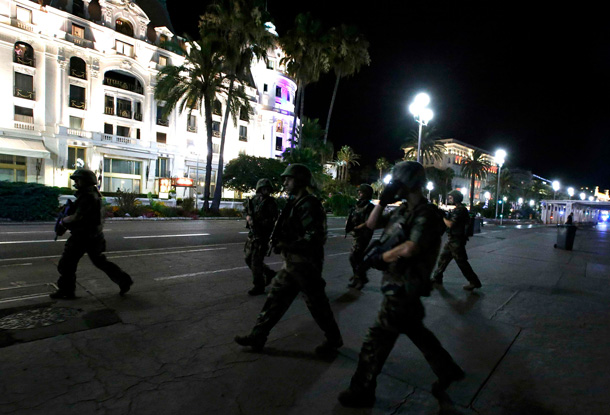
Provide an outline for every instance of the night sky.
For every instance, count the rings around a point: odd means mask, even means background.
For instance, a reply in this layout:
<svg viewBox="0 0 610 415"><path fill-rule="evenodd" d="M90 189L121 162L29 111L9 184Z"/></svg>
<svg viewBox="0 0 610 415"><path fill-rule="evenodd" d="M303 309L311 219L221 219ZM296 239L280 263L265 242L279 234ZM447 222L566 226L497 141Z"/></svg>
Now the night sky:
<svg viewBox="0 0 610 415"><path fill-rule="evenodd" d="M541 7L533 8L525 4L489 2L376 1L372 2L322 1L284 2L268 0L268 8L281 35L290 28L298 12L310 12L330 27L344 23L356 25L370 43L371 64L354 77L342 80L331 122L329 137L337 150L343 145L350 145L362 158L362 165L372 165L380 155L394 162L402 157L401 145L407 133L418 126L407 108L417 93L428 92L435 118L430 122L442 138L454 138L493 152L502 147L508 154L505 167L525 169L545 178L560 181L563 187L599 186L603 189L609 188L610 134L610 30L600 10L580 8ZM330 73L306 89L305 116L318 119L324 127L335 79ZM197 17L209 2L201 2L187 15L178 9L183 2L169 1L168 8L177 33L196 33Z"/></svg>

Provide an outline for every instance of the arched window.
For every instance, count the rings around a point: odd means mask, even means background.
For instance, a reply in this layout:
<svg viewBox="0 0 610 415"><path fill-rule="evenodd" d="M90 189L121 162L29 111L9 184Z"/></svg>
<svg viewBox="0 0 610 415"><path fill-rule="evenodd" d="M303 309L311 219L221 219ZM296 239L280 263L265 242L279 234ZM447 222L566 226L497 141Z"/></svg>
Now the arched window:
<svg viewBox="0 0 610 415"><path fill-rule="evenodd" d="M70 76L76 77L82 79L87 79L86 66L85 62L83 59L76 57L70 57L70 70L69 72Z"/></svg>
<svg viewBox="0 0 610 415"><path fill-rule="evenodd" d="M222 105L220 101L219 100L215 100L213 106L213 114L221 116L222 114Z"/></svg>
<svg viewBox="0 0 610 415"><path fill-rule="evenodd" d="M131 75L117 71L110 70L105 73L104 76L103 84L114 87L130 91L143 95L144 91L141 82L137 79Z"/></svg>
<svg viewBox="0 0 610 415"><path fill-rule="evenodd" d="M29 44L22 42L16 42L14 48L14 62L34 67L35 66L34 53L34 49Z"/></svg>
<svg viewBox="0 0 610 415"><path fill-rule="evenodd" d="M132 25L127 21L123 19L117 19L116 22L116 31L118 32L126 35L132 37L134 36L134 31Z"/></svg>

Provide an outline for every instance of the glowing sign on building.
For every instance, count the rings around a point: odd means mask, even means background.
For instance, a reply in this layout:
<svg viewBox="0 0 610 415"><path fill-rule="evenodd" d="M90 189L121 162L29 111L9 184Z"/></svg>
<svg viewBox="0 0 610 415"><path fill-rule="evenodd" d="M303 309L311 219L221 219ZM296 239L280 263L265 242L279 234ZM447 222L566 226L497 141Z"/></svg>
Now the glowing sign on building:
<svg viewBox="0 0 610 415"><path fill-rule="evenodd" d="M173 185L177 187L191 187L194 185L194 181L192 178L186 177L181 177L177 178L173 178Z"/></svg>

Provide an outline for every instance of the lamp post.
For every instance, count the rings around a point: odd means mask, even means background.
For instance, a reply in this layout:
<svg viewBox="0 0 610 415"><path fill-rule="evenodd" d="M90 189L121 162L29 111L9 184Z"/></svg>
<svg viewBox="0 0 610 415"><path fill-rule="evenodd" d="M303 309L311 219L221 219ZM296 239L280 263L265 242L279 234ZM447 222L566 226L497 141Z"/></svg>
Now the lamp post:
<svg viewBox="0 0 610 415"><path fill-rule="evenodd" d="M580 199L584 201L586 198L586 194L583 192L581 192L579 196L580 196Z"/></svg>
<svg viewBox="0 0 610 415"><path fill-rule="evenodd" d="M429 121L433 118L433 114L432 110L426 107L430 103L430 99L428 95L424 93L419 93L415 98L413 103L409 106L409 110L414 116L416 121L419 125L418 136L417 162L421 162L421 140L422 130L423 126L427 125Z"/></svg>
<svg viewBox="0 0 610 415"><path fill-rule="evenodd" d="M500 149L495 152L495 161L497 165L498 163L498 176L496 196L496 202L495 219L499 218L498 217L498 206L500 202L499 192L500 190L500 178L502 165L503 165L505 161L506 153L504 150Z"/></svg>
<svg viewBox="0 0 610 415"><path fill-rule="evenodd" d="M556 198L556 193L560 188L560 182L556 180L552 182L552 187L554 191L554 201Z"/></svg>
<svg viewBox="0 0 610 415"><path fill-rule="evenodd" d="M428 191L428 199L430 202L430 196L431 190L435 189L434 188L434 186L433 182L429 181L426 187Z"/></svg>
<svg viewBox="0 0 610 415"><path fill-rule="evenodd" d="M507 201L508 198L505 195L502 200L503 200L501 213L500 216L500 225L502 225L503 218L503 214L504 206L506 205Z"/></svg>
<svg viewBox="0 0 610 415"><path fill-rule="evenodd" d="M570 187L567 189L570 200L574 196L575 192L574 188Z"/></svg>

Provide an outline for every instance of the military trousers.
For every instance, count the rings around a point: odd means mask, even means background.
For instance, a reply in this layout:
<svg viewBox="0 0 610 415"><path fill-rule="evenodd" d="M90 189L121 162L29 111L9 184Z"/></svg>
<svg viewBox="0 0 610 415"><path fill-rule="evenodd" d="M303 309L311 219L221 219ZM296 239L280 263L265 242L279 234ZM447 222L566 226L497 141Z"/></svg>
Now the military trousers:
<svg viewBox="0 0 610 415"><path fill-rule="evenodd" d="M466 240L458 239L449 239L440 253L436 271L434 273L434 279L442 281L443 274L452 259L454 259L465 278L471 283L475 285L480 285L480 280L472 268L468 261L468 258L465 246L466 246Z"/></svg>
<svg viewBox="0 0 610 415"><path fill-rule="evenodd" d="M422 353L433 371L439 379L447 379L454 373L461 370L433 333L423 325L423 319L425 314L423 304L418 296L408 296L404 294L385 295L375 324L369 329L362 346L356 371L351 381L351 388L356 391L373 391L376 386L376 379L383 367L399 335L405 333L409 338Z"/></svg>
<svg viewBox="0 0 610 415"><path fill-rule="evenodd" d="M322 330L329 341L336 342L341 340L341 335L325 292L326 283L321 275L322 264L313 262L300 262L294 263L286 261L283 266L273 279L270 292L253 328L252 335L259 337L267 337L271 330L279 321L288 309L299 293L301 293L314 320Z"/></svg>
<svg viewBox="0 0 610 415"><path fill-rule="evenodd" d="M351 248L349 260L352 268L354 277L366 283L368 279L366 275L366 271L358 271L358 267L362 262L364 258L364 255L372 237L372 230L371 232L363 235L354 237L354 241Z"/></svg>
<svg viewBox="0 0 610 415"><path fill-rule="evenodd" d="M267 285L266 280L270 281L275 274L275 271L273 270L264 263L264 259L267 253L269 245L269 240L249 237L244 247L245 261L249 268L251 269L253 277L253 285L256 287L263 288Z"/></svg>
<svg viewBox="0 0 610 415"><path fill-rule="evenodd" d="M117 265L109 261L103 253L106 249L106 243L103 232L93 236L73 234L67 240L57 268L60 276L56 284L60 290L70 293L74 293L76 286L76 274L78 263L86 252L94 265L105 273L114 282L120 286L131 283L131 277Z"/></svg>

